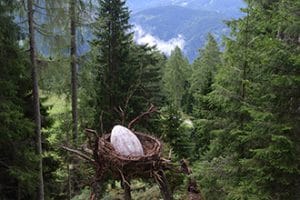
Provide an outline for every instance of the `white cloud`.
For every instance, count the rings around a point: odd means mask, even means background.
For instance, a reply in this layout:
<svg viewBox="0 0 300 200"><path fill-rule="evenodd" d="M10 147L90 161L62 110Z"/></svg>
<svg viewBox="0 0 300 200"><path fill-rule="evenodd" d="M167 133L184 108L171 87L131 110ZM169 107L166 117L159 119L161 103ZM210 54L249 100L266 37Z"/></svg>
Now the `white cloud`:
<svg viewBox="0 0 300 200"><path fill-rule="evenodd" d="M172 50L177 46L181 49L183 50L185 45L185 41L182 35L178 35L178 36L171 39L167 41L162 40L159 38L152 35L151 34L144 31L141 26L137 25L135 25L133 30L134 32L134 39L137 44L148 44L151 46L152 46L156 45L158 50L159 50L166 54L166 55L170 55Z"/></svg>

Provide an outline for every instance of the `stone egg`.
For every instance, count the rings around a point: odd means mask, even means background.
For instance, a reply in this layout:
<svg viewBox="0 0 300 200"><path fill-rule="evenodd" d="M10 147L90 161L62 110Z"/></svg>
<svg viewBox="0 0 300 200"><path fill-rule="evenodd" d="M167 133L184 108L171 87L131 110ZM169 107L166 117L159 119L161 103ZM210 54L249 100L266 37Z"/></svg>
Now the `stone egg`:
<svg viewBox="0 0 300 200"><path fill-rule="evenodd" d="M119 125L117 125L113 127L111 134L110 141L115 150L119 153L124 156L132 156L134 157L139 156L143 156L144 154L142 145L140 141L134 133L127 128L123 126Z"/></svg>

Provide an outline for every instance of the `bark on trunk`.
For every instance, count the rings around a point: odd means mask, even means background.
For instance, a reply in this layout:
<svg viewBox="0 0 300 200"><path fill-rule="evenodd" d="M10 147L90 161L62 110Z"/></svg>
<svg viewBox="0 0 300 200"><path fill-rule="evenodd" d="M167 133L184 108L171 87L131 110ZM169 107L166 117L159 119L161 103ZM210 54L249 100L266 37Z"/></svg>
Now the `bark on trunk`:
<svg viewBox="0 0 300 200"><path fill-rule="evenodd" d="M34 109L35 127L36 138L37 152L40 158L39 161L39 168L38 194L38 200L44 200L44 187L43 174L42 153L41 129L41 120L40 111L39 96L39 92L37 72L36 56L35 37L34 27L33 10L33 0L29 0L27 1L28 13L28 18L29 34L30 56L31 63L32 69L33 92L33 105Z"/></svg>
<svg viewBox="0 0 300 200"><path fill-rule="evenodd" d="M70 161L70 156L68 152L67 158L68 162L67 160L67 166L68 182L68 200L71 200L72 198L72 189L71 180L71 176Z"/></svg>
<svg viewBox="0 0 300 200"><path fill-rule="evenodd" d="M70 15L70 25L71 39L70 43L71 49L70 48L71 66L71 77L72 103L72 107L73 137L75 147L77 145L78 135L78 120L77 99L77 56L76 35L76 0L70 0L70 11L69 9Z"/></svg>

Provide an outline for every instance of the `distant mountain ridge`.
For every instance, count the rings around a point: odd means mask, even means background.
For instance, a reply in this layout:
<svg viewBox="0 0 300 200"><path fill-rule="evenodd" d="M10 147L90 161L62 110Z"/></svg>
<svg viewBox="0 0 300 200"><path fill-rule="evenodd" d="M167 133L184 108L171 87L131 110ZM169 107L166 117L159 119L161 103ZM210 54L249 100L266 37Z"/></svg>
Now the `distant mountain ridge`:
<svg viewBox="0 0 300 200"><path fill-rule="evenodd" d="M191 61L195 59L198 53L198 49L204 46L207 34L210 32L215 36L218 41L221 41L222 35L229 33L229 28L222 22L225 20L229 20L233 18L237 18L242 16L242 14L239 10L239 8L244 6L243 1L239 0L163 0L150 0L146 1L136 0L128 0L127 3L132 12L131 17L131 23L139 27L145 33L143 37L136 36L135 39L138 43L144 43L151 40L153 44L157 40L158 49L160 49L160 44L164 41L163 46L170 45L169 48L161 48L167 55L170 49L178 43L171 41L181 40L178 44L182 45L181 47L188 58Z"/></svg>
<svg viewBox="0 0 300 200"><path fill-rule="evenodd" d="M246 5L245 4L242 0L127 0L127 4L132 11L134 12L138 12L147 9L156 7L167 6L173 5L178 6L204 10L215 11L223 13L227 13L230 9L230 11L235 11L239 12L239 8L240 8Z"/></svg>

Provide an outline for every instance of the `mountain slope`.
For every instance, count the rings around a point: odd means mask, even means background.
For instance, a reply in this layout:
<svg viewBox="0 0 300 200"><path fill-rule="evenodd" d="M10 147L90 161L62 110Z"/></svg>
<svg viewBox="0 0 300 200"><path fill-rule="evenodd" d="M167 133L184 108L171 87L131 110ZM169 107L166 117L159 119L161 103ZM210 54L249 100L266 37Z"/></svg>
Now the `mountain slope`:
<svg viewBox="0 0 300 200"><path fill-rule="evenodd" d="M223 21L226 17L225 15L217 12L212 11L191 9L186 7L174 6L164 6L162 7L152 8L141 11L132 15L131 22L141 27L145 32L157 37L162 40L169 41L180 36L184 41L184 46L183 50L188 57L190 61L194 59L198 53L198 49L204 45L207 33L211 31L219 41L223 33L224 34L228 33L229 29L224 25ZM139 42L139 37L135 39Z"/></svg>
<svg viewBox="0 0 300 200"><path fill-rule="evenodd" d="M243 1L244 0L149 0L145 1L137 0L127 0L127 4L131 10L135 13L146 9L157 7L168 6L172 5L190 8L206 10L211 11L215 11L223 13L229 13L229 10L232 15L232 12L238 13L239 12L239 8L243 7L245 5Z"/></svg>

